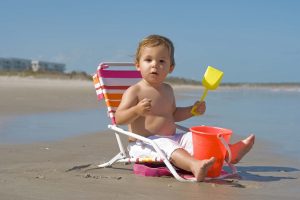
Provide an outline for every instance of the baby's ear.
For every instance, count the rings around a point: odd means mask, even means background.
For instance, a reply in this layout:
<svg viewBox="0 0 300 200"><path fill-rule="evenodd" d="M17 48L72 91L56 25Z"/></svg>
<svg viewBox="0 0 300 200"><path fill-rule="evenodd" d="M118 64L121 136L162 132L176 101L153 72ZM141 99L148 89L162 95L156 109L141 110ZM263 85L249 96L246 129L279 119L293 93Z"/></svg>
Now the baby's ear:
<svg viewBox="0 0 300 200"><path fill-rule="evenodd" d="M171 65L169 71L169 73L172 73L175 67L174 65Z"/></svg>
<svg viewBox="0 0 300 200"><path fill-rule="evenodd" d="M135 68L136 66L137 71L140 71L140 68L138 63L135 63Z"/></svg>

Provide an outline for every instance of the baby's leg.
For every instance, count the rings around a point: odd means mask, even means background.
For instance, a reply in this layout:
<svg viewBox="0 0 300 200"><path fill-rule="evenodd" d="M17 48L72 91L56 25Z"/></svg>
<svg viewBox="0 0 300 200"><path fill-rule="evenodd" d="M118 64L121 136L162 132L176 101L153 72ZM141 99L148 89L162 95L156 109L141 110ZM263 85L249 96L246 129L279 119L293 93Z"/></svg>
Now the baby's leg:
<svg viewBox="0 0 300 200"><path fill-rule="evenodd" d="M255 136L252 134L246 138L245 139L238 142L234 144L230 145L229 145L231 150L232 156L231 163L234 164L238 163L251 149L253 145L255 140Z"/></svg>
<svg viewBox="0 0 300 200"><path fill-rule="evenodd" d="M201 160L197 160L192 157L188 152L183 149L176 149L171 155L171 162L176 166L184 170L192 172L195 177L197 181L203 181L206 175L209 168L214 164L215 160L214 156L209 159Z"/></svg>

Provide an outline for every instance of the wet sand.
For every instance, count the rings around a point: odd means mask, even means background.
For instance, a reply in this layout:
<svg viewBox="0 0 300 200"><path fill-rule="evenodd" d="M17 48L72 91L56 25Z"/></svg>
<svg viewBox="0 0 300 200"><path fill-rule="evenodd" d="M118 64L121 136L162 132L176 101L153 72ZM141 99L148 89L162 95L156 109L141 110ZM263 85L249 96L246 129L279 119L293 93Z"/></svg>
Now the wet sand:
<svg viewBox="0 0 300 200"><path fill-rule="evenodd" d="M31 199L43 199L47 200L54 199L169 199L244 199L297 199L300 174L300 162L271 153L273 146L266 141L262 141L258 138L253 150L237 165L241 179L230 179L222 181L217 181L197 183L181 183L170 177L153 178L134 175L131 170L132 165L117 164L113 168L93 169L95 165L108 160L117 153L117 147L114 135L109 131L98 133L87 133L81 136L73 137L57 142L44 142L29 144L0 144L0 155L1 159L0 166L0 199ZM45 80L0 77L0 119L12 115L24 115L32 113L38 113L56 111L64 111L97 108L98 105L92 83L87 81ZM233 141L238 140L238 136L234 136Z"/></svg>

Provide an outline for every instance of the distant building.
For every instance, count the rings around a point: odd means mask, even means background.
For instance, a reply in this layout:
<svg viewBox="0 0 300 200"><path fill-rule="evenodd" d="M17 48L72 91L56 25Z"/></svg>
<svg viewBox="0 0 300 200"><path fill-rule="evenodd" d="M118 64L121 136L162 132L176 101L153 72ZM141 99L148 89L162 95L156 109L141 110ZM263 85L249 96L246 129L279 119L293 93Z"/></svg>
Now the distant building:
<svg viewBox="0 0 300 200"><path fill-rule="evenodd" d="M47 71L60 72L64 72L65 70L65 64L52 62L43 61L35 60L24 59L16 58L0 58L0 71L20 71L31 70L35 72L40 71Z"/></svg>
<svg viewBox="0 0 300 200"><path fill-rule="evenodd" d="M32 64L32 69L34 72L41 71L47 71L64 72L65 70L65 64L59 63L50 62L34 60L30 63Z"/></svg>
<svg viewBox="0 0 300 200"><path fill-rule="evenodd" d="M5 71L19 71L30 70L32 66L31 62L32 61L27 59L13 58L0 58L0 70Z"/></svg>

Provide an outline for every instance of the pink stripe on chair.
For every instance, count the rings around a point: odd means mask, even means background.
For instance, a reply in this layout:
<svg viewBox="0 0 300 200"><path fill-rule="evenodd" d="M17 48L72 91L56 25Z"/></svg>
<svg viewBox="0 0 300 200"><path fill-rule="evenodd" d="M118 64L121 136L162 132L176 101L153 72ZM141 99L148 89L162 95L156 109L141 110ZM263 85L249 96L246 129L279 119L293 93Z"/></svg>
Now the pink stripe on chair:
<svg viewBox="0 0 300 200"><path fill-rule="evenodd" d="M105 96L101 93L102 94L98 94L97 97L97 98L99 101L103 99L104 97Z"/></svg>
<svg viewBox="0 0 300 200"><path fill-rule="evenodd" d="M106 70L100 69L99 72L98 76L105 78L141 78L141 75L139 71L134 71L130 70L124 71L126 70Z"/></svg>
<svg viewBox="0 0 300 200"><path fill-rule="evenodd" d="M105 89L120 90L125 90L129 88L131 86L111 86L103 85L102 88Z"/></svg>

